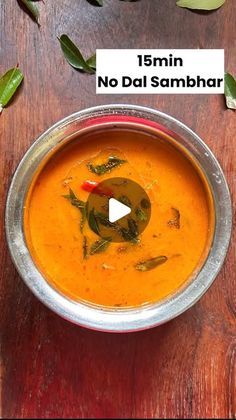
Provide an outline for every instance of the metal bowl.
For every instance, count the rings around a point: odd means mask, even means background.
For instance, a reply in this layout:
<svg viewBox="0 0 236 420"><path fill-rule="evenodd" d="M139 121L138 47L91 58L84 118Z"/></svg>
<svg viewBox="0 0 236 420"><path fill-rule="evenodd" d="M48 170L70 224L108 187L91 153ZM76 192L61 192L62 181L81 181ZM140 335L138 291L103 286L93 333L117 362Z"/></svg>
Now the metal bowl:
<svg viewBox="0 0 236 420"><path fill-rule="evenodd" d="M142 107L130 105L107 105L88 109L74 114L57 123L38 138L23 157L15 173L9 190L6 207L6 217L5 222L8 245L14 263L19 273L32 292L47 306L65 319L86 327L103 331L124 332L141 330L162 324L174 318L185 311L198 301L211 285L219 272L226 255L230 239L232 223L232 212L230 194L222 169L211 151L199 137L190 129L175 119L158 111ZM159 302L135 308L109 308L75 301L64 295L47 282L34 263L26 244L23 227L23 218L25 199L33 177L39 167L54 151L85 131L90 129L107 125L117 126L117 124L135 125L136 129L153 130L173 138L178 145L188 151L204 173L209 187L212 192L215 217L215 222L212 242L207 257L200 268L183 287Z"/></svg>

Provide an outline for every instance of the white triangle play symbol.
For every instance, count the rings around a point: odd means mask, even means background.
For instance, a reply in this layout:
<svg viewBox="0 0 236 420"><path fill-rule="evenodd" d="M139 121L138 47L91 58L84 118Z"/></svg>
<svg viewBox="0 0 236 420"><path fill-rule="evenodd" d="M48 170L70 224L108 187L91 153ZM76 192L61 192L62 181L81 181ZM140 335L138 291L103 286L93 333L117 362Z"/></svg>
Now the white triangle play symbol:
<svg viewBox="0 0 236 420"><path fill-rule="evenodd" d="M125 205L117 200L113 198L110 198L109 201L109 222L113 223L117 221L131 213L131 208Z"/></svg>

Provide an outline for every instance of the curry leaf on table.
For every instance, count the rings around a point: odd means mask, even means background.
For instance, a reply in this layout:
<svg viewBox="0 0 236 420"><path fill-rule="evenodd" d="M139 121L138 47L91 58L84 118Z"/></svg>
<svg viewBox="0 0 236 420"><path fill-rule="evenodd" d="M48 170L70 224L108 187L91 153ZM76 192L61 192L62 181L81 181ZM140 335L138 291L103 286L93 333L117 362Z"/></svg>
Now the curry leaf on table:
<svg viewBox="0 0 236 420"><path fill-rule="evenodd" d="M159 257L152 258L145 261L143 261L135 265L136 270L143 272L149 271L159 266L160 265L165 263L168 259L166 256L157 256Z"/></svg>
<svg viewBox="0 0 236 420"><path fill-rule="evenodd" d="M226 104L227 108L235 110L236 108L236 81L233 76L229 73L226 73L225 76L225 92Z"/></svg>
<svg viewBox="0 0 236 420"><path fill-rule="evenodd" d="M0 114L2 110L5 107L11 99L22 82L22 81L24 77L21 71L18 67L16 67L7 71L0 79Z"/></svg>
<svg viewBox="0 0 236 420"><path fill-rule="evenodd" d="M19 2L20 3L25 6L25 7L28 11L34 20L39 24L39 11L37 5L31 0L18 0Z"/></svg>
<svg viewBox="0 0 236 420"><path fill-rule="evenodd" d="M214 10L220 8L225 2L225 0L178 0L176 4L180 7L197 10Z"/></svg>
<svg viewBox="0 0 236 420"><path fill-rule="evenodd" d="M93 64L88 64L87 61L86 61L78 48L66 34L62 34L60 38L58 38L64 55L68 63L73 67L78 70L82 70L87 73L92 74L95 72L94 66L96 62L94 55L90 57L88 61Z"/></svg>
<svg viewBox="0 0 236 420"><path fill-rule="evenodd" d="M103 6L103 0L90 0L92 4L93 3L95 4L93 5L102 6Z"/></svg>
<svg viewBox="0 0 236 420"><path fill-rule="evenodd" d="M96 70L96 53L94 54L86 61L89 66L93 69Z"/></svg>

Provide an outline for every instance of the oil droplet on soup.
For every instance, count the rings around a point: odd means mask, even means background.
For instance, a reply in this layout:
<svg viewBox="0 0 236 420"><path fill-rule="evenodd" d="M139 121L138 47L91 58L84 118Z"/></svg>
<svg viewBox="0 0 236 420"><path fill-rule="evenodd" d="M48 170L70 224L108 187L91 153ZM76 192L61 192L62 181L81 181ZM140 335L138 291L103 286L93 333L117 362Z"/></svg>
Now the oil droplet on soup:
<svg viewBox="0 0 236 420"><path fill-rule="evenodd" d="M24 227L26 239L30 252L38 268L48 282L67 296L101 305L118 307L135 306L159 301L179 289L190 277L206 258L212 233L213 214L210 194L205 181L190 158L167 141L141 132L124 129L107 129L103 131L89 133L79 138L53 155L35 176L26 200L24 219ZM141 236L135 231L136 223L144 221L147 203L143 201L135 213L137 219L130 224L131 237L121 243L113 243L108 239L100 238L96 233L100 223L107 223L94 213L89 215L93 228L89 224L85 205L89 193L99 182L112 177L118 177L131 179L143 187L151 201L151 220Z"/></svg>

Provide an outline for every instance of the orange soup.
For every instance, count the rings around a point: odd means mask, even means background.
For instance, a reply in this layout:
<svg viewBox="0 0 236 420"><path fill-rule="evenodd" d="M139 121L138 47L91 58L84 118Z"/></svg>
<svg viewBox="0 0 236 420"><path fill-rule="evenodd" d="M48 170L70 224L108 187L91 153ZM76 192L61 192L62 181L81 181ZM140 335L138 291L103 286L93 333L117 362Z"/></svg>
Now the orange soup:
<svg viewBox="0 0 236 420"><path fill-rule="evenodd" d="M68 145L54 153L37 174L28 193L25 206L24 227L27 244L33 259L39 270L48 282L65 295L77 301L83 301L110 307L131 307L159 301L176 291L188 281L205 260L209 249L212 226L212 198L203 176L189 157L170 142L139 131L124 129L108 129L87 133L74 140ZM86 203L93 186L112 177L120 177L133 180L145 190L151 201L151 218L143 232L139 234L138 227L146 218L147 206L144 202L137 208L128 228L135 232L130 236L122 237L120 243L99 237L99 223L104 224L95 214L96 229L91 228L91 214L88 214ZM111 229L117 229L118 223ZM118 234L124 232L118 229Z"/></svg>

